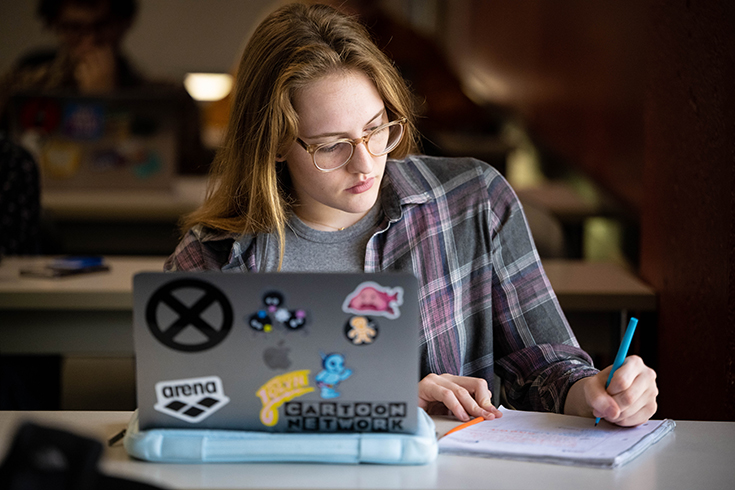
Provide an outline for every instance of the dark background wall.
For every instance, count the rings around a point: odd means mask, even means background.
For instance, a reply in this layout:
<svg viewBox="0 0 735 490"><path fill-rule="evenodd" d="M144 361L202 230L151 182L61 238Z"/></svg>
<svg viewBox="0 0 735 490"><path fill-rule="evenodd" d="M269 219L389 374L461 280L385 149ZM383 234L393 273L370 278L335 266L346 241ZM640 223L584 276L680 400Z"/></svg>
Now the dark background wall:
<svg viewBox="0 0 735 490"><path fill-rule="evenodd" d="M680 418L735 419L735 116L735 3L725 0L705 2L657 0L652 2L648 54L648 84L646 94L646 146L643 182L644 194L642 213L641 273L659 292L660 307L658 336L661 406L667 415ZM697 402L693 405L683 402L686 394Z"/></svg>
<svg viewBox="0 0 735 490"><path fill-rule="evenodd" d="M486 2L476 1L447 2L447 30L443 40L469 88L492 102L507 105L520 112L539 141L568 164L583 170L630 207L640 227L639 255L641 276L655 288L660 298L656 326L641 334L639 350L658 369L661 392L658 417L735 420L735 108L732 103L735 86L735 2L720 0L705 2L671 0Z"/></svg>
<svg viewBox="0 0 735 490"><path fill-rule="evenodd" d="M444 41L454 61L471 89L481 97L512 108L520 113L540 144L559 157L581 168L629 207L638 210L641 204L644 143L643 112L644 107L646 14L645 2L635 1L566 0L559 2L529 1L520 2L473 0L447 3L448 30Z"/></svg>

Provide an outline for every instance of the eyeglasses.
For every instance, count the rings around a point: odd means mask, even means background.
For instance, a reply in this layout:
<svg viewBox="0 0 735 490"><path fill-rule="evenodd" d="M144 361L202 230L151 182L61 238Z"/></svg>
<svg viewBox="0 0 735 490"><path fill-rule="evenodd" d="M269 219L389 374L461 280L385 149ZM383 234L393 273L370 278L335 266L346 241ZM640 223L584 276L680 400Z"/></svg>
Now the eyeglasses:
<svg viewBox="0 0 735 490"><path fill-rule="evenodd" d="M312 157L313 162L317 169L323 172L329 172L339 169L349 162L357 145L363 143L370 154L374 157L385 155L389 153L397 147L401 140L404 132L404 124L408 121L405 117L374 128L362 137L355 139L344 138L331 142L321 144L309 145L299 138L296 140Z"/></svg>

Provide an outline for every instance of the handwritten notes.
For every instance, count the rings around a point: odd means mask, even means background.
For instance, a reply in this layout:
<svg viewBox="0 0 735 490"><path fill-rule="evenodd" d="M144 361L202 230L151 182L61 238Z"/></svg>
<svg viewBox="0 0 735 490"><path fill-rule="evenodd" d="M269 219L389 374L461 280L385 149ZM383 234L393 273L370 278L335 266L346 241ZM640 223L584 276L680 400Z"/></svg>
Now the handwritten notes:
<svg viewBox="0 0 735 490"><path fill-rule="evenodd" d="M548 462L562 464L580 465L611 468L624 464L637 456L673 429L676 424L670 420L650 421L636 428L622 428L602 421L596 428L592 419L548 413L528 412L501 409L504 413L502 418L477 424L442 438L439 442L439 452Z"/></svg>

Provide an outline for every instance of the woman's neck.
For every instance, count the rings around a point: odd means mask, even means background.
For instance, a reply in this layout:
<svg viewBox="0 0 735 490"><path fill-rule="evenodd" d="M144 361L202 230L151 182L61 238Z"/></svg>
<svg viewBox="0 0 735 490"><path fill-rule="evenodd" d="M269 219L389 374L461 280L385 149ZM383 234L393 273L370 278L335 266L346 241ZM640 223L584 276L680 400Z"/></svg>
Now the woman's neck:
<svg viewBox="0 0 735 490"><path fill-rule="evenodd" d="M309 227L321 231L341 231L359 222L364 216L368 214L369 210L363 213L353 213L339 212L329 215L321 215L309 213L302 209L295 208L294 211L297 217Z"/></svg>

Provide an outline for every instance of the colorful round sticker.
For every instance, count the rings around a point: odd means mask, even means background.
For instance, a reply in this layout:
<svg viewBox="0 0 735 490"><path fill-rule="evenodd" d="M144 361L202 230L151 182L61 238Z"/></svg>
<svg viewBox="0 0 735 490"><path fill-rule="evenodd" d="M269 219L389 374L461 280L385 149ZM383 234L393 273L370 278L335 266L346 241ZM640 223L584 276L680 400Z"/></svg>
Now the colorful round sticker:
<svg viewBox="0 0 735 490"><path fill-rule="evenodd" d="M355 345L368 345L373 343L377 338L379 331L378 325L370 318L365 316L353 316L348 321L345 326L344 332L348 340Z"/></svg>

